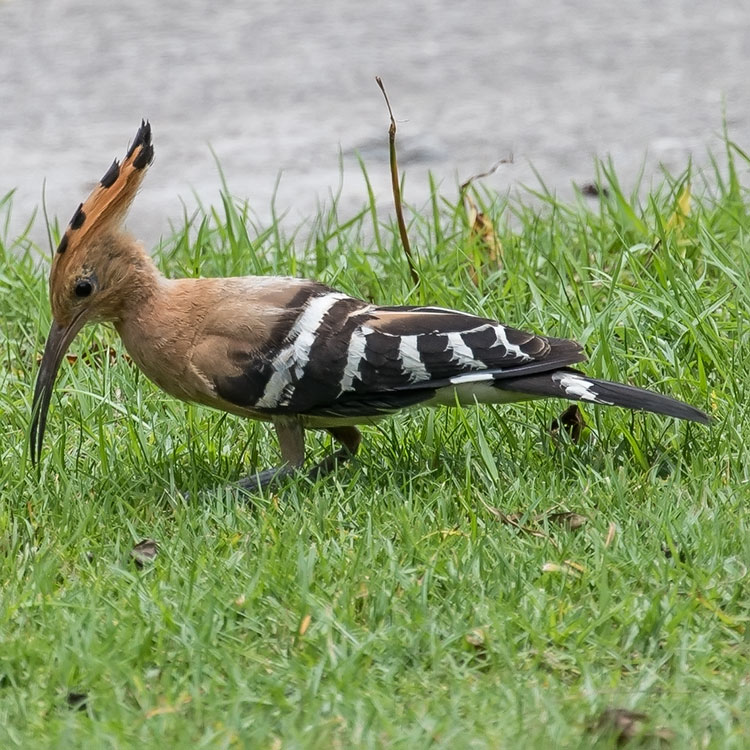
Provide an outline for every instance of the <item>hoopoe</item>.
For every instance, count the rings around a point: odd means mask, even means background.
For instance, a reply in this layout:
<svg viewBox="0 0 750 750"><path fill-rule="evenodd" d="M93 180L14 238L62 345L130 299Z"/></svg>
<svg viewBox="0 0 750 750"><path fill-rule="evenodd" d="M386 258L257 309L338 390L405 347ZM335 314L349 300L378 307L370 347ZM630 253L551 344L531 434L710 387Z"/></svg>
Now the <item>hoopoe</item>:
<svg viewBox="0 0 750 750"><path fill-rule="evenodd" d="M570 366L587 358L577 342L527 333L470 313L433 306L379 306L351 297L315 281L282 277L197 278L169 279L163 276L140 244L122 229L123 219L154 156L150 125L144 120L122 163L115 160L85 202L78 206L55 252L50 272L50 300L53 319L37 378L30 435L32 462L39 459L54 380L62 358L84 324L112 321L133 361L155 384L176 398L274 424L284 464L244 478L239 486L254 490L302 470L305 429L325 429L342 447L316 465L308 475L321 476L357 452L362 437L356 425L373 422L406 407L511 402L550 397L642 410L708 424L707 414L683 402L636 387L588 377Z"/></svg>

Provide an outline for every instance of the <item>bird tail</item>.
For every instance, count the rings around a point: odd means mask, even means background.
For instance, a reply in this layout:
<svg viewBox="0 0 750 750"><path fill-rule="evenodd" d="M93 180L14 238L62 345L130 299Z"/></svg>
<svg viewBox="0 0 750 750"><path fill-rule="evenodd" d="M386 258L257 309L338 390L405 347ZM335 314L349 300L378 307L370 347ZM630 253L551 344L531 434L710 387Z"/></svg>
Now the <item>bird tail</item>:
<svg viewBox="0 0 750 750"><path fill-rule="evenodd" d="M711 423L711 418L700 410L676 399L647 390L623 384L591 378L573 369L565 369L496 381L495 386L505 390L536 396L566 398L566 399L647 411L691 421L707 424Z"/></svg>

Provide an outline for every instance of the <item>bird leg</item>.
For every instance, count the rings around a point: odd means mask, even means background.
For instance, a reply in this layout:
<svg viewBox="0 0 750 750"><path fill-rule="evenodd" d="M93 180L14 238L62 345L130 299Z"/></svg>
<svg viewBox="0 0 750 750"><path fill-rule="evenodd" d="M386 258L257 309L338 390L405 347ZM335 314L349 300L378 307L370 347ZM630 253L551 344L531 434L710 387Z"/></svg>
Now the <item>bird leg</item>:
<svg viewBox="0 0 750 750"><path fill-rule="evenodd" d="M296 419L276 419L274 423L284 463L280 466L267 469L239 480L238 484L241 489L252 491L260 491L275 483L283 480L294 475L302 465L304 461L304 429L300 421Z"/></svg>
<svg viewBox="0 0 750 750"><path fill-rule="evenodd" d="M238 485L242 490L259 491L267 488L271 485L295 475L302 466L304 459L304 429L300 421L295 419L279 420L274 422L284 463L280 466L268 469L249 476L239 481ZM318 479L330 473L338 464L346 461L357 452L361 439L361 434L356 427L345 426L328 428L327 432L342 446L338 451L319 462L306 475L311 479Z"/></svg>

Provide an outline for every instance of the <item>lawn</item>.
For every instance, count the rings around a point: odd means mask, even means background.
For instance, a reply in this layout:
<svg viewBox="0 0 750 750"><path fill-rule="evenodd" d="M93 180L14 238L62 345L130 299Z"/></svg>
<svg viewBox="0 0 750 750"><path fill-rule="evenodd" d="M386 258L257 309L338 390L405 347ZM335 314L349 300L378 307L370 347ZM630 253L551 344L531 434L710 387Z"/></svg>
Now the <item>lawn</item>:
<svg viewBox="0 0 750 750"><path fill-rule="evenodd" d="M31 467L27 446L33 381L49 323L46 250L1 231L9 211L31 217L33 206L0 205L0 417L0 748L380 748L518 748L648 746L740 748L750 747L750 531L746 508L750 491L750 328L750 194L738 176L750 163L730 141L709 175L687 171L647 186L620 186L610 164L598 164L600 195L561 202L541 188L510 199L475 190L502 243L502 258L490 262L482 239L473 234L456 188L444 185L407 217L422 284L414 288L394 224L371 203L357 216L339 216L335 199L300 228L279 217L265 226L224 187L215 204L181 220L154 254L168 275L287 274L309 276L375 302L452 305L546 334L579 339L590 354L586 372L660 390L704 408L716 418L711 428L624 410L584 407L586 429L578 443L549 427L567 404L551 400L511 407L410 412L366 429L361 456L326 480L292 480L277 492L247 497L225 485L279 459L269 427L174 401L148 382L129 361L112 328L84 330L60 371L40 468ZM332 449L323 436L308 441L312 460ZM156 556L132 551L144 539L156 541ZM633 726L613 708L645 714ZM158 169L149 176L140 199L145 200ZM137 231L138 200L130 224Z"/></svg>

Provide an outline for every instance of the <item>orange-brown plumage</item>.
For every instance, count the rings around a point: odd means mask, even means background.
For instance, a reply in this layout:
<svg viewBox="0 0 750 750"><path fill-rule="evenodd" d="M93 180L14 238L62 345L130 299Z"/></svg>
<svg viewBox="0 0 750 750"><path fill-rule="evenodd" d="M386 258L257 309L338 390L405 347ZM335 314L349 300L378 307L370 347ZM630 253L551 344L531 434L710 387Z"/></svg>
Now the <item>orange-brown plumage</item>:
<svg viewBox="0 0 750 750"><path fill-rule="evenodd" d="M260 487L297 470L304 461L304 429L326 429L343 447L315 467L313 473L322 474L357 450L361 437L354 424L372 421L409 406L499 403L550 396L651 411L700 422L709 421L704 413L672 398L625 385L589 378L569 366L586 358L577 342L529 334L464 312L433 307L377 307L309 280L277 277L252 277L172 280L164 277L140 244L123 229L122 222L153 157L150 126L144 121L121 164L115 161L86 201L76 210L54 255L50 276L50 298L53 320L35 387L30 453L35 461L40 453L51 393L57 371L68 346L82 326L91 322L113 322L135 364L154 382L172 396L248 417L271 421L277 430L284 466L251 476L243 486Z"/></svg>

